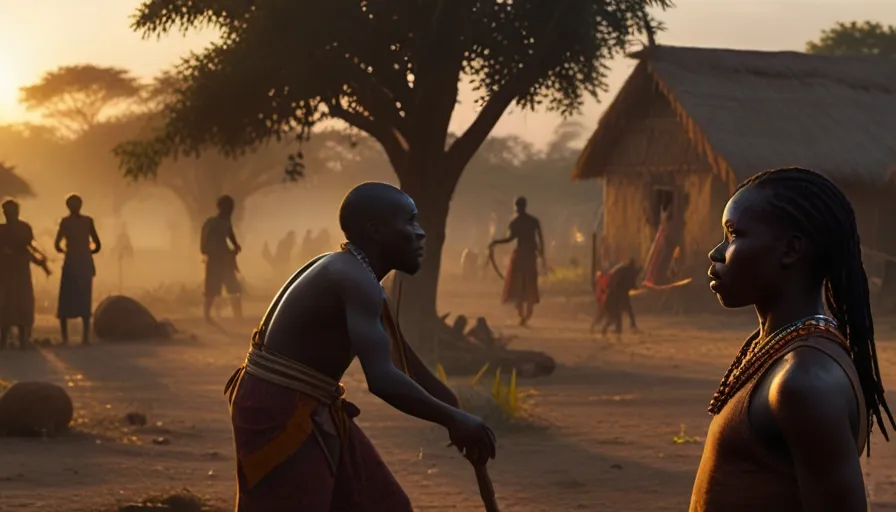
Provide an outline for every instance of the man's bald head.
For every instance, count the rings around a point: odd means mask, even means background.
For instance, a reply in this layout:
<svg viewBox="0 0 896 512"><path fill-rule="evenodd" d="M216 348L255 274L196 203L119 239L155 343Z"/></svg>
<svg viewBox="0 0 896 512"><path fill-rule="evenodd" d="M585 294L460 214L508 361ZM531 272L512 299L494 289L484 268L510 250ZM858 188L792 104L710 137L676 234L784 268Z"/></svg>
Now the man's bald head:
<svg viewBox="0 0 896 512"><path fill-rule="evenodd" d="M344 198L339 209L339 219L340 227L348 240L356 243L366 236L369 224L388 220L400 211L407 208L410 198L399 189L387 183L373 182L366 182L355 187Z"/></svg>
<svg viewBox="0 0 896 512"><path fill-rule="evenodd" d="M419 270L419 261L422 256L423 242L425 235L417 222L417 209L412 199L405 193L392 185L376 182L367 182L353 188L344 198L339 209L339 224L347 240L358 245L370 256L375 255L392 268L411 274Z"/></svg>

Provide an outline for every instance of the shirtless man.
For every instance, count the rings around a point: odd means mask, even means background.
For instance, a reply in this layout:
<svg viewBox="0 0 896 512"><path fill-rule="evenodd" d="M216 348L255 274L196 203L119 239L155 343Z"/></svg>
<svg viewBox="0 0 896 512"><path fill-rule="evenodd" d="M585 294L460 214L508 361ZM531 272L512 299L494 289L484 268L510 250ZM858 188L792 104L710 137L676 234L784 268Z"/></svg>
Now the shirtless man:
<svg viewBox="0 0 896 512"><path fill-rule="evenodd" d="M342 398L345 390L338 382L357 355L371 392L400 411L447 428L450 441L475 465L482 466L495 455L494 435L482 420L460 410L456 396L420 361L401 336L380 281L393 270L415 275L423 256L425 235L417 221L417 210L411 198L391 185L367 182L350 191L340 207L339 221L347 240L341 251L316 257L296 273L280 291L255 334L245 365L236 371L228 385L237 458L238 512L412 511L410 501L359 427L353 421L360 411Z"/></svg>
<svg viewBox="0 0 896 512"><path fill-rule="evenodd" d="M233 198L228 195L222 195L217 202L218 214L206 220L202 229L200 247L201 252L204 257L206 269L205 278L205 289L204 316L206 321L211 323L211 310L215 300L222 293L222 289L226 290L231 300L231 305L234 317L238 319L242 318L241 295L241 287L237 274L236 256L241 252L241 247L237 241L232 224L232 217L235 205Z"/></svg>
<svg viewBox="0 0 896 512"><path fill-rule="evenodd" d="M521 326L525 326L532 317L535 304L539 302L537 261L539 257L544 261L544 242L539 220L527 212L527 201L525 197L518 197L515 202L517 215L510 223L507 237L492 241L489 247L490 252L494 246L517 241L508 270L506 274L502 302L514 304L517 308Z"/></svg>

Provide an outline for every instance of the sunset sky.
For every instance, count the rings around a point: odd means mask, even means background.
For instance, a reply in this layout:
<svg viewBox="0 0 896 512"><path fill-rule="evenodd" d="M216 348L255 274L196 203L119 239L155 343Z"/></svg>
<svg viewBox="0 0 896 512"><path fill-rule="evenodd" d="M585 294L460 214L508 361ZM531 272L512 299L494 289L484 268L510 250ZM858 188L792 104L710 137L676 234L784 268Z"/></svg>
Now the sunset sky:
<svg viewBox="0 0 896 512"><path fill-rule="evenodd" d="M159 40L144 40L129 28L129 17L141 2L135 0L0 0L0 123L16 122L28 117L17 103L18 87L36 81L45 72L60 65L91 63L129 68L138 76L148 78L171 64L191 50L199 50L213 38L211 34L172 35ZM663 44L769 50L803 50L806 41L817 37L820 31L838 21L869 20L896 25L896 0L677 0L677 7L665 13L658 13L669 29L657 38ZM497 133L516 133L536 142L544 142L560 119L547 114L509 113L497 128ZM631 62L621 60L614 63L610 79L611 88L603 103L611 99L631 68ZM455 114L454 129L463 129L473 118L470 94L464 93ZM603 106L590 101L583 114L583 121L590 126L596 123Z"/></svg>

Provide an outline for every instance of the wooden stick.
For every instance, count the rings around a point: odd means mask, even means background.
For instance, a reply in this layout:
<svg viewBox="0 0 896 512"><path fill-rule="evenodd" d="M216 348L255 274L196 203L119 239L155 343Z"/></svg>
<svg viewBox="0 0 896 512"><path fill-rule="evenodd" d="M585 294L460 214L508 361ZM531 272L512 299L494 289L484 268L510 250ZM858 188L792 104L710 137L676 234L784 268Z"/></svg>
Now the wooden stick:
<svg viewBox="0 0 896 512"><path fill-rule="evenodd" d="M494 488L487 470L486 465L474 466L478 486L481 498L485 507L486 512L500 512L496 499Z"/></svg>

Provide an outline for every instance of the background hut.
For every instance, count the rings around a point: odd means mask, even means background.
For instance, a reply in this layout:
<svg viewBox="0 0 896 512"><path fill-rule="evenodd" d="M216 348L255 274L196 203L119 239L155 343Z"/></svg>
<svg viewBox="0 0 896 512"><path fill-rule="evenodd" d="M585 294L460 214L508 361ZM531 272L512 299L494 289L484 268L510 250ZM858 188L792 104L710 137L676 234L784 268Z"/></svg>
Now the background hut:
<svg viewBox="0 0 896 512"><path fill-rule="evenodd" d="M880 277L892 273L884 270L885 255L896 255L896 234L889 226L896 210L890 173L896 158L896 60L867 56L826 56L787 52L769 52L654 46L631 55L639 63L601 120L578 160L573 179L603 178L604 242L606 257L615 262L633 256L644 261L654 237L661 209L670 207L674 242L680 249L679 267L686 275L700 279L707 269L707 253L721 238L720 217L729 196L740 181L762 170L782 166L804 166L825 174L844 189L855 207L869 271Z"/></svg>

